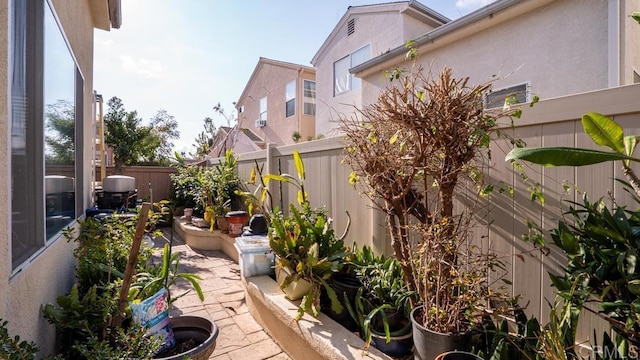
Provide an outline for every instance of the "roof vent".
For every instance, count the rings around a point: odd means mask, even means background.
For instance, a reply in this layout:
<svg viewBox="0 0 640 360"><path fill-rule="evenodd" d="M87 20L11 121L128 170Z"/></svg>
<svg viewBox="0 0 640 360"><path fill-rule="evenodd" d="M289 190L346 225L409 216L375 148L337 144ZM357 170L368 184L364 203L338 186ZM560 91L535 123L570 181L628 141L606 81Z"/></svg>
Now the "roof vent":
<svg viewBox="0 0 640 360"><path fill-rule="evenodd" d="M349 20L347 26L347 34L348 36L353 34L355 31L355 19L353 18Z"/></svg>

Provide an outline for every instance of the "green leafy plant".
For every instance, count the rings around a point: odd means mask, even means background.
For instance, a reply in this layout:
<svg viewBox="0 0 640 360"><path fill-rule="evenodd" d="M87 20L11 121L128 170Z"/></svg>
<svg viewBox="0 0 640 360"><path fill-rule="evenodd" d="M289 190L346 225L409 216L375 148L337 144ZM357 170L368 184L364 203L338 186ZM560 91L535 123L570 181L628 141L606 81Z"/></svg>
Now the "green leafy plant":
<svg viewBox="0 0 640 360"><path fill-rule="evenodd" d="M620 206L616 206L610 210L602 199L591 203L585 195L582 204L574 203L568 210L569 219L559 221L557 228L551 230L551 237L555 245L562 250L566 257L567 265L562 276L550 275L554 285L562 296L576 298L576 293L571 292L573 283L578 282L580 294L588 297L588 301L598 303L601 309L599 314L613 325L614 330L635 343L640 344L640 267L636 265L640 254L640 212L632 211Z"/></svg>
<svg viewBox="0 0 640 360"><path fill-rule="evenodd" d="M334 290L326 283L332 273L337 271L346 251L342 239L336 238L332 225L332 220L324 209L312 209L308 200L308 195L304 188L305 173L303 162L297 149L294 153L294 160L298 177L296 178L288 174L264 174L264 181L274 180L292 184L298 189L298 200L301 210L297 209L293 204L289 206L289 216L276 209L270 214L270 224L269 239L270 247L278 258L276 268L288 268L292 274L286 276L281 288L285 288L293 281L303 279L310 282L312 287L309 293L304 296L298 310L296 320L300 319L306 312L316 318L320 311L320 289L324 287L331 301L333 310L338 313L342 312L342 306L338 300Z"/></svg>
<svg viewBox="0 0 640 360"><path fill-rule="evenodd" d="M189 283L201 301L204 301L204 296L199 281L203 279L195 274L179 272L180 257L180 253L172 253L169 244L165 244L163 249L162 260L157 266L150 266L147 272L138 273L135 280L130 289L129 296L130 300L148 298L164 287L167 289L169 302L171 303L189 293L191 289L175 296L171 294L171 288L180 281L185 281Z"/></svg>
<svg viewBox="0 0 640 360"><path fill-rule="evenodd" d="M11 337L9 334L7 327L8 322L0 319L0 358L8 360L35 360L39 350L36 344L31 341L21 340L19 336Z"/></svg>
<svg viewBox="0 0 640 360"><path fill-rule="evenodd" d="M399 262L396 258L382 255L375 255L371 247L365 246L361 249L354 248L346 266L353 266L353 271L358 279L363 285L358 291L355 302L355 308L351 308L350 302L345 300L351 317L359 324L362 330L361 334L368 347L372 338L372 330L386 335L386 342L390 342L391 332L398 330L390 327L388 314L399 313L400 317L408 321L412 302L418 295L414 292L409 290L407 285L402 276L402 269Z"/></svg>
<svg viewBox="0 0 640 360"><path fill-rule="evenodd" d="M156 338L152 336L146 336L146 329L139 327L130 327L114 329L115 334L107 339L102 339L96 336L91 336L89 340L85 343L74 345L74 349L82 356L87 359L96 360L118 360L141 359L152 359L160 347L160 341Z"/></svg>

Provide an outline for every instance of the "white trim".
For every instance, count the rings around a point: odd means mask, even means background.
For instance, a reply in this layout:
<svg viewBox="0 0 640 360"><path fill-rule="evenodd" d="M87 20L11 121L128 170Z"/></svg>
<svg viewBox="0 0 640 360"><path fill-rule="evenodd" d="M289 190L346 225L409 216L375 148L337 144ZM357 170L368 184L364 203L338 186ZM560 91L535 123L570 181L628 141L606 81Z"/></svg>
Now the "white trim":
<svg viewBox="0 0 640 360"><path fill-rule="evenodd" d="M621 47L620 40L620 10L621 12L620 0L608 0L608 48L608 87L615 87L620 86L620 51Z"/></svg>

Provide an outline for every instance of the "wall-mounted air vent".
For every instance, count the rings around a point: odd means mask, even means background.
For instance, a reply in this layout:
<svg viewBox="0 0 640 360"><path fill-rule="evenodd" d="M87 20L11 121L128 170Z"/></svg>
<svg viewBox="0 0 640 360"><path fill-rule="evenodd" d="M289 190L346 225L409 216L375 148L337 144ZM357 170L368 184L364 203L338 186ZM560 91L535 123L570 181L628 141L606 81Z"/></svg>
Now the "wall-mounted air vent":
<svg viewBox="0 0 640 360"><path fill-rule="evenodd" d="M353 18L349 20L347 26L347 34L348 36L354 34L355 32L355 19Z"/></svg>

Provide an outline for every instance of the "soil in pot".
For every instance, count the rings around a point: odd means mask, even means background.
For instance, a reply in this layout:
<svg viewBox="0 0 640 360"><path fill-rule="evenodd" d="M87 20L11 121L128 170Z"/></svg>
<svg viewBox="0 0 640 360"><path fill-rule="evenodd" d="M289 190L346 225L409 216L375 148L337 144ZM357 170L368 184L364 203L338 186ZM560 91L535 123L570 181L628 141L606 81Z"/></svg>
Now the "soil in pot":
<svg viewBox="0 0 640 360"><path fill-rule="evenodd" d="M413 325L413 338L415 347L414 352L414 360L430 360L435 359L440 354L456 350L464 351L469 350L469 346L471 339L471 332L456 334L445 334L429 330L422 325L423 307L420 306L413 309L411 313L411 321Z"/></svg>
<svg viewBox="0 0 640 360"><path fill-rule="evenodd" d="M207 360L215 348L218 334L218 327L211 321L205 318L197 316L178 316L170 319L170 323L175 336L176 344L175 346L162 352L157 354L154 359L159 360L182 359L187 357L193 360Z"/></svg>

